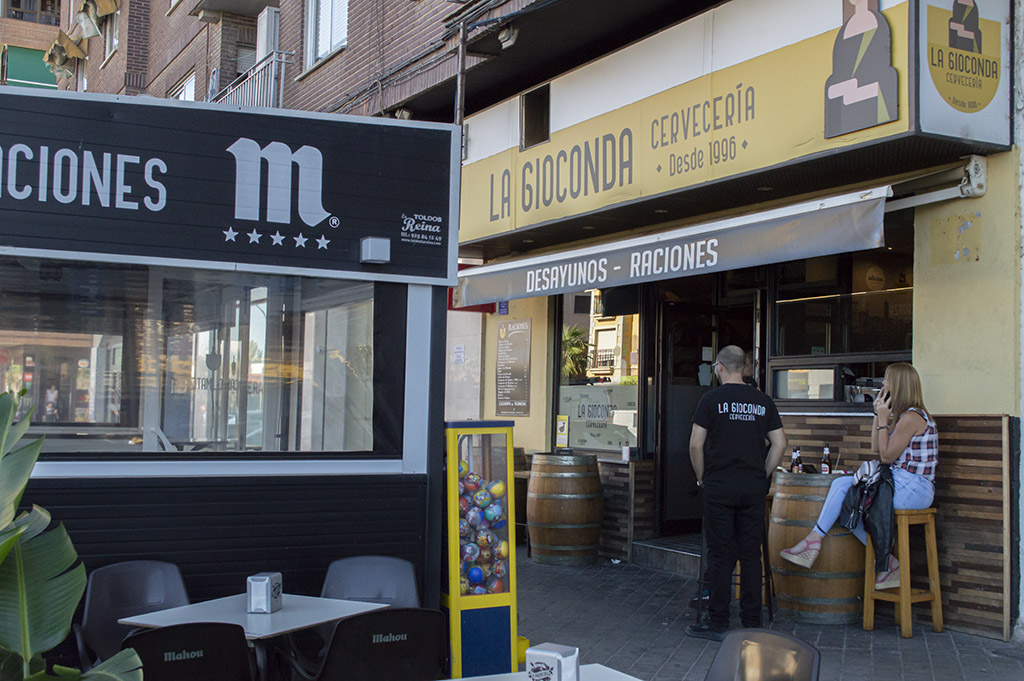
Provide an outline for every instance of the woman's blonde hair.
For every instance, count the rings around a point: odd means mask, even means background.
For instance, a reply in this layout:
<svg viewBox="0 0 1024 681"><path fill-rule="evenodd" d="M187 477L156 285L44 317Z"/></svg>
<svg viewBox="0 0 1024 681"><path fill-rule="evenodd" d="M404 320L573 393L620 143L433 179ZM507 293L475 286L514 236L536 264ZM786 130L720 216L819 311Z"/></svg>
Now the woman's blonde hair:
<svg viewBox="0 0 1024 681"><path fill-rule="evenodd" d="M891 418L897 421L909 408L916 407L928 414L924 404L919 374L911 364L904 362L890 364L885 371L885 379L888 385L891 399Z"/></svg>

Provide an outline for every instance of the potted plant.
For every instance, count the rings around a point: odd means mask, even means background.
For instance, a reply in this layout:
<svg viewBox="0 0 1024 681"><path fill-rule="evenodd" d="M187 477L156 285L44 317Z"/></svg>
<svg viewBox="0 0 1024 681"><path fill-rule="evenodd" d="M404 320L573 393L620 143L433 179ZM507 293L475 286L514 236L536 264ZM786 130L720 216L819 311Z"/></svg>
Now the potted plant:
<svg viewBox="0 0 1024 681"><path fill-rule="evenodd" d="M18 400L12 392L2 392L0 396L0 681L44 681L48 679L74 680L142 681L141 662L133 650L125 650L83 674L78 670L55 665L49 674L41 654L60 644L70 632L73 616L86 588L86 572L63 525L52 525L50 513L35 504L30 511L18 513L20 501L42 447L43 438L18 446L29 425L32 411L14 423Z"/></svg>

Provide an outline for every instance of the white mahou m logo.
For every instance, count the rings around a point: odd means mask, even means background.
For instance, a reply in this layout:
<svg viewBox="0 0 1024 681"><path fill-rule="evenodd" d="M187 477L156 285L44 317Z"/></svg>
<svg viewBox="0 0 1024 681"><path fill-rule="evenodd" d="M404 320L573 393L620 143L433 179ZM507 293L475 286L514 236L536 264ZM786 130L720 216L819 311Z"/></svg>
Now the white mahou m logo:
<svg viewBox="0 0 1024 681"><path fill-rule="evenodd" d="M236 158L235 196L235 219L258 221L260 217L260 209L262 162L266 160L268 168L266 221L289 224L292 220L292 163L298 165L298 210L300 218L308 226L315 226L329 216L322 206L323 158L319 150L306 144L293 153L289 145L279 142L272 142L263 147L252 139L240 138L226 150Z"/></svg>

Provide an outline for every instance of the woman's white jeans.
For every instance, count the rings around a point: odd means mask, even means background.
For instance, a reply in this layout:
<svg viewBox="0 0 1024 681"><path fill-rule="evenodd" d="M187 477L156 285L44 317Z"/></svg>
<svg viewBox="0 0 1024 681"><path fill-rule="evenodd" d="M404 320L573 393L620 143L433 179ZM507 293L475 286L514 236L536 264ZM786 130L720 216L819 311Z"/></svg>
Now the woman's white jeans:
<svg viewBox="0 0 1024 681"><path fill-rule="evenodd" d="M894 486L894 509L925 509L931 506L934 496L934 484L926 477L912 473L902 468L892 467ZM835 524L841 511L843 501L853 482L853 476L844 476L833 481L814 529L823 535ZM863 543L867 543L867 534L861 521L851 532Z"/></svg>

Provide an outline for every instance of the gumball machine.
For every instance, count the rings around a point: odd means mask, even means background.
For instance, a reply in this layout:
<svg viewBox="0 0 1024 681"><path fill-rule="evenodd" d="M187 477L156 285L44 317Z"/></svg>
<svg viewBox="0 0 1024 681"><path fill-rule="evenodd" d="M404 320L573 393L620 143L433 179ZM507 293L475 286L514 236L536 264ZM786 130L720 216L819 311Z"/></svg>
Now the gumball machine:
<svg viewBox="0 0 1024 681"><path fill-rule="evenodd" d="M448 612L451 643L451 677L455 678L513 672L518 670L516 594L515 534L510 529L515 512L512 488L513 423L509 421L447 422L445 533L447 543L446 560L442 570L442 607Z"/></svg>

